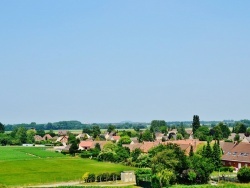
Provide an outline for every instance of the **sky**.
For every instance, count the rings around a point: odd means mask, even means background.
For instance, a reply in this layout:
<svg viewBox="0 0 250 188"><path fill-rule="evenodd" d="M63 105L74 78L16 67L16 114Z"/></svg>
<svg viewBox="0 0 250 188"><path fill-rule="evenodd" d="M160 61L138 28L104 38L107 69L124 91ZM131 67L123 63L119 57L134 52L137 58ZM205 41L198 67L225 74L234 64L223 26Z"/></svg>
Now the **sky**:
<svg viewBox="0 0 250 188"><path fill-rule="evenodd" d="M35 122L40 123L54 122L65 120L78 120L84 123L133 121L138 122L149 122L155 119L170 121L192 121L193 115L199 115L201 120L231 120L250 119L250 24L250 1L246 0L238 1L230 0L190 1L170 0L148 1L143 0L109 1L84 1L76 0L72 1L30 0L1 0L0 5L0 122L6 124Z"/></svg>

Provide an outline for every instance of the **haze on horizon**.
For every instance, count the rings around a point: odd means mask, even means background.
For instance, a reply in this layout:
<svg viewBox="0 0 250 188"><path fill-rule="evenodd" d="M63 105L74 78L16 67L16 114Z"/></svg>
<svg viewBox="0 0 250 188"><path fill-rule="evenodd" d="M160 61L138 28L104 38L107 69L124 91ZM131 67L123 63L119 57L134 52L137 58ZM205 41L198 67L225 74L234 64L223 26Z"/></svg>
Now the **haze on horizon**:
<svg viewBox="0 0 250 188"><path fill-rule="evenodd" d="M194 114L200 115L200 120L249 119L250 93L249 85L250 55L249 51L250 47L250 2L245 0L236 2L231 0L191 1L66 1L14 1L0 1L0 73L1 77L0 82L1 89L0 96L0 122L5 124L29 122L45 123L66 120L78 120L82 122L118 122L126 120L138 122L149 122L154 119L163 119L167 121L178 121L191 120Z"/></svg>

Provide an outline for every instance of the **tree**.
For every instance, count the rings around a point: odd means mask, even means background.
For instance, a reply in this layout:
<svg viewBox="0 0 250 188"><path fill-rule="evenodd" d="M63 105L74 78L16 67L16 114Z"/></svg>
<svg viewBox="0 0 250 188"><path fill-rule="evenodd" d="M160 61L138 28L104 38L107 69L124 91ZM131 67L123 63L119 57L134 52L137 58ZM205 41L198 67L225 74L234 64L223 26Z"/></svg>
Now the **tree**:
<svg viewBox="0 0 250 188"><path fill-rule="evenodd" d="M131 140L129 136L123 136L123 138L122 136L118 142L119 145L126 144L130 144L131 142Z"/></svg>
<svg viewBox="0 0 250 188"><path fill-rule="evenodd" d="M194 115L193 117L192 128L193 134L195 134L196 130L200 127L200 123L199 116L198 115Z"/></svg>
<svg viewBox="0 0 250 188"><path fill-rule="evenodd" d="M212 135L214 140L221 140L223 137L222 131L220 127L221 126L216 125L218 126L216 126L212 129L210 131L211 135Z"/></svg>
<svg viewBox="0 0 250 188"><path fill-rule="evenodd" d="M182 122L178 128L177 127L177 132L181 134L182 134L183 138L188 139L189 136L186 131L183 125L183 124Z"/></svg>
<svg viewBox="0 0 250 188"><path fill-rule="evenodd" d="M210 143L211 142L207 141L207 145L203 148L203 152L201 153L203 153L203 157L207 158L208 159L212 160L213 155L212 154L212 149L210 145Z"/></svg>
<svg viewBox="0 0 250 188"><path fill-rule="evenodd" d="M212 157L214 166L217 171L221 166L221 151L219 141L218 139L214 144L213 147Z"/></svg>
<svg viewBox="0 0 250 188"><path fill-rule="evenodd" d="M199 139L201 141L207 141L208 137L210 133L209 128L206 126L203 126L199 127L196 131L194 135L194 137Z"/></svg>
<svg viewBox="0 0 250 188"><path fill-rule="evenodd" d="M178 133L177 132L176 139L177 140L182 140L183 138L182 134Z"/></svg>
<svg viewBox="0 0 250 188"><path fill-rule="evenodd" d="M0 133L4 133L5 131L5 127L0 121Z"/></svg>
<svg viewBox="0 0 250 188"><path fill-rule="evenodd" d="M136 161L138 157L139 157L142 152L139 148L136 148L135 150L130 153L131 158L132 156L132 161Z"/></svg>
<svg viewBox="0 0 250 188"><path fill-rule="evenodd" d="M92 130L93 128L93 138L95 138L101 134L100 127L98 125L94 125L96 126L93 126Z"/></svg>
<svg viewBox="0 0 250 188"><path fill-rule="evenodd" d="M245 133L247 128L244 123L240 122L236 122L235 131L237 133Z"/></svg>
<svg viewBox="0 0 250 188"><path fill-rule="evenodd" d="M189 157L192 157L194 155L193 146L191 144L189 155Z"/></svg>
<svg viewBox="0 0 250 188"><path fill-rule="evenodd" d="M23 127L19 127L17 130L16 135L15 135L18 140L22 143L26 143L27 141L27 134L26 133L27 129Z"/></svg>
<svg viewBox="0 0 250 188"><path fill-rule="evenodd" d="M237 174L238 180L243 183L249 183L250 181L250 168L248 167L244 167L240 168L240 169Z"/></svg>
<svg viewBox="0 0 250 188"><path fill-rule="evenodd" d="M238 133L237 133L234 138L234 141L239 142L240 141L240 137Z"/></svg>
<svg viewBox="0 0 250 188"><path fill-rule="evenodd" d="M35 131L33 129L29 129L29 131L28 129L26 133L27 135L27 143L34 143L35 141L34 137L35 135Z"/></svg>
<svg viewBox="0 0 250 188"><path fill-rule="evenodd" d="M166 122L163 120L155 120L151 121L150 131L153 133L157 132L161 132L161 128L163 131L163 127L166 127Z"/></svg>
<svg viewBox="0 0 250 188"><path fill-rule="evenodd" d="M110 133L116 130L115 129L116 127L114 125L110 124L108 126L107 132Z"/></svg>
<svg viewBox="0 0 250 188"><path fill-rule="evenodd" d="M43 130L38 130L37 129L36 134L42 137L45 135L45 131Z"/></svg>
<svg viewBox="0 0 250 188"><path fill-rule="evenodd" d="M218 125L220 128L222 132L222 138L228 138L230 136L231 132L227 125L222 122L221 121Z"/></svg>
<svg viewBox="0 0 250 188"><path fill-rule="evenodd" d="M69 149L69 153L74 156L76 152L77 154L78 150L78 146L76 142L77 141L73 142L72 143Z"/></svg>
<svg viewBox="0 0 250 188"><path fill-rule="evenodd" d="M146 130L142 133L142 140L145 141L153 141L154 140L153 135L148 129Z"/></svg>

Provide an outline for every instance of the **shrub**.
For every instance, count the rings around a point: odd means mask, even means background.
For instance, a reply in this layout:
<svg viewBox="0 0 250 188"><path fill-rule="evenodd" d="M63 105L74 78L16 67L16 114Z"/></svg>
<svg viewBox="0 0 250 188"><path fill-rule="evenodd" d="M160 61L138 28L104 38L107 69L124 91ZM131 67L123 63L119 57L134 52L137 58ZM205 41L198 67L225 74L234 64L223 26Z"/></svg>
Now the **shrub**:
<svg viewBox="0 0 250 188"><path fill-rule="evenodd" d="M243 183L247 183L250 182L250 168L246 167L243 167L238 171L237 176L239 181Z"/></svg>

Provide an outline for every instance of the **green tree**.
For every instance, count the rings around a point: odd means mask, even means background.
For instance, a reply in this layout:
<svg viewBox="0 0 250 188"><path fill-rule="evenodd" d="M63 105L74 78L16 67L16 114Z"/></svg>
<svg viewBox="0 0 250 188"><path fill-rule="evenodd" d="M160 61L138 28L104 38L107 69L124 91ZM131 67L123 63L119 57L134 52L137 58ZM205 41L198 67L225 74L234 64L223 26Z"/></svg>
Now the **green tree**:
<svg viewBox="0 0 250 188"><path fill-rule="evenodd" d="M211 142L207 141L207 144L204 148L202 154L203 152L203 157L207 158L208 159L212 160L213 156L212 153L212 149L210 145L210 143Z"/></svg>
<svg viewBox="0 0 250 188"><path fill-rule="evenodd" d="M161 132L161 129L163 129L163 127L166 127L166 122L163 120L153 120L152 122L151 120L150 130L152 133L159 132Z"/></svg>
<svg viewBox="0 0 250 188"><path fill-rule="evenodd" d="M240 141L240 137L238 133L237 133L234 138L234 141L239 142Z"/></svg>
<svg viewBox="0 0 250 188"><path fill-rule="evenodd" d="M212 134L214 140L221 140L223 137L222 131L220 127L221 126L216 125L218 126L216 126L211 130L211 134Z"/></svg>
<svg viewBox="0 0 250 188"><path fill-rule="evenodd" d="M193 146L191 144L189 155L191 157L194 155Z"/></svg>
<svg viewBox="0 0 250 188"><path fill-rule="evenodd" d="M93 138L95 138L101 134L100 127L98 125L94 125L96 126L93 126L92 131L93 129Z"/></svg>
<svg viewBox="0 0 250 188"><path fill-rule="evenodd" d="M195 115L193 116L192 129L194 135L196 131L200 126L200 120L198 115Z"/></svg>
<svg viewBox="0 0 250 188"><path fill-rule="evenodd" d="M26 133L27 129L23 127L19 127L17 130L16 135L15 135L18 140L20 140L21 143L26 143L27 141L27 134Z"/></svg>
<svg viewBox="0 0 250 188"><path fill-rule="evenodd" d="M184 125L183 127L183 123L182 122L178 128L177 127L177 132L181 134L182 134L183 138L188 139L189 136L186 131Z"/></svg>
<svg viewBox="0 0 250 188"><path fill-rule="evenodd" d="M208 138L210 134L210 131L208 127L206 126L202 126L200 127L196 130L196 131L194 135L194 137L199 139L201 141L207 141Z"/></svg>
<svg viewBox="0 0 250 188"><path fill-rule="evenodd" d="M0 121L0 133L4 133L5 131L5 127Z"/></svg>
<svg viewBox="0 0 250 188"><path fill-rule="evenodd" d="M107 132L110 133L114 131L115 131L116 127L114 125L110 124L108 126Z"/></svg>
<svg viewBox="0 0 250 188"><path fill-rule="evenodd" d="M250 168L248 167L244 167L240 168L240 169L237 174L237 177L240 182L245 183L249 183L250 181Z"/></svg>
<svg viewBox="0 0 250 188"><path fill-rule="evenodd" d="M247 128L244 123L240 122L236 122L235 131L237 133L245 133Z"/></svg>
<svg viewBox="0 0 250 188"><path fill-rule="evenodd" d="M153 135L148 129L146 130L142 133L142 140L145 141L154 141Z"/></svg>
<svg viewBox="0 0 250 188"><path fill-rule="evenodd" d="M221 121L218 125L220 128L222 133L222 137L224 138L228 138L230 136L231 132L227 125L222 122Z"/></svg>
<svg viewBox="0 0 250 188"><path fill-rule="evenodd" d="M42 137L45 135L45 131L43 130L38 130L37 129L36 134Z"/></svg>
<svg viewBox="0 0 250 188"><path fill-rule="evenodd" d="M135 150L130 153L131 158L132 156L132 161L136 161L142 152L139 148L136 148Z"/></svg>
<svg viewBox="0 0 250 188"><path fill-rule="evenodd" d="M35 135L35 131L31 129L29 129L29 131L28 129L26 133L27 135L27 143L34 143L35 141L34 137Z"/></svg>
<svg viewBox="0 0 250 188"><path fill-rule="evenodd" d="M221 166L221 151L219 141L218 139L214 144L213 147L212 157L214 166L217 171Z"/></svg>
<svg viewBox="0 0 250 188"><path fill-rule="evenodd" d="M72 142L72 143L69 149L69 153L73 156L76 155L74 154L78 152L78 146L76 141Z"/></svg>
<svg viewBox="0 0 250 188"><path fill-rule="evenodd" d="M131 142L131 140L129 136L123 136L123 138L122 136L118 142L119 145L126 144L130 144Z"/></svg>

